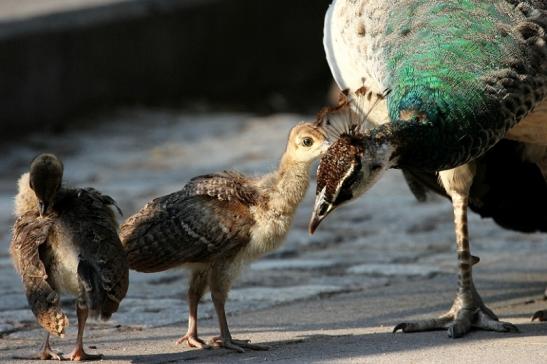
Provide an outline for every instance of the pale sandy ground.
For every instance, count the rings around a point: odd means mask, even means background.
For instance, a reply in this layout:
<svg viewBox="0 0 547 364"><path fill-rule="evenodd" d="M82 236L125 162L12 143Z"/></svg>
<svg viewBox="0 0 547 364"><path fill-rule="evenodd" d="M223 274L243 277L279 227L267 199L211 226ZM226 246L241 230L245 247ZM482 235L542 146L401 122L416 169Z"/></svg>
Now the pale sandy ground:
<svg viewBox="0 0 547 364"><path fill-rule="evenodd" d="M456 286L451 207L444 199L435 199L425 204L416 203L398 171L391 171L366 197L338 211L311 238L305 233L314 191L310 192L297 214L295 225L282 249L250 266L236 283L228 304L229 318L234 336L272 345L271 351L239 354L220 349L201 351L174 345L174 341L185 331L186 308L184 302L186 275L182 270L157 274L131 274L130 290L119 311L109 323L89 322L85 345L97 347L88 351L104 353L106 362L132 363L217 362L327 362L414 363L547 363L547 324L529 322L530 313L547 306L542 297L547 277L547 243L545 235L517 233L503 230L490 221L471 215L470 220L473 253L482 258L475 270L476 283L485 300L503 319L517 324L522 332L518 334L475 332L460 340L449 340L444 331L415 334L391 334L391 328L402 320L439 314L450 306ZM12 268L8 254L12 201L17 176L25 170L30 159L40 151L54 151L64 158L67 182L80 186L93 186L116 198L128 217L152 197L179 189L191 176L217 170L236 168L242 171L261 173L274 168L283 148L289 128L303 117L292 115L261 117L239 114L190 115L167 111L130 111L103 118L104 124L91 119L85 128L54 135L34 135L10 147L3 147L0 157L0 314L0 361L25 363L13 357L29 355L38 348L43 335L26 304L19 280ZM206 299L200 307L200 334L207 339L218 333L210 300ZM68 296L64 303L72 324L65 339L53 339L53 347L66 353L71 350L75 336L72 300Z"/></svg>

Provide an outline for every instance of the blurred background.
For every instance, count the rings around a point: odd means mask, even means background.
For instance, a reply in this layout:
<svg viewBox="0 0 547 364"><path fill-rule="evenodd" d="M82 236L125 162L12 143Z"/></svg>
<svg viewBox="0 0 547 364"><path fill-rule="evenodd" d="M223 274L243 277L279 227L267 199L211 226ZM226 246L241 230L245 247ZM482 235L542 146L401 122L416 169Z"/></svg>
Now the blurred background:
<svg viewBox="0 0 547 364"><path fill-rule="evenodd" d="M284 149L289 129L298 121L313 119L316 112L327 102L332 81L322 46L323 16L331 0L280 0L273 2L243 0L1 0L0 8L0 151L0 309L0 349L31 347L41 337L40 330L27 306L21 285L9 258L10 229L13 222L13 198L18 177L27 170L31 159L40 152L54 152L65 162L65 183L74 186L92 186L114 197L128 218L152 198L178 190L193 176L218 170L235 169L252 174L265 173L275 168ZM269 256L270 261L259 262L236 283L228 311L237 312L308 298L377 282L342 278L338 266L342 258L330 259L325 249L340 238L334 239L327 226L315 241L309 238L306 229L314 191L310 191L284 249ZM155 274L139 274L132 271L130 290L116 317L109 323L92 323L89 330L114 328L121 324L131 327L167 325L185 320L185 272L176 270ZM207 298L199 314L210 318L214 309ZM67 312L74 320L73 299L67 296L63 301ZM334 272L330 277L314 274L325 269ZM307 251L320 257L301 255ZM312 245L327 238L324 244Z"/></svg>
<svg viewBox="0 0 547 364"><path fill-rule="evenodd" d="M0 361L17 351L28 355L36 350L43 335L26 303L20 280L10 263L9 248L13 203L18 177L27 170L31 159L40 152L55 152L65 163L65 183L74 186L92 186L117 199L126 219L152 198L178 190L194 175L232 168L252 175L274 170L284 149L289 130L298 121L311 119L328 100L332 82L322 46L323 16L331 0L0 0L0 231ZM327 299L337 294L374 292L374 288L419 279L445 281L447 306L455 289L455 259L451 205L438 197L418 207L399 171L392 170L363 198L332 215L311 238L306 232L315 190L313 181L283 248L252 264L235 284L227 304L227 313L246 312L294 302ZM181 269L154 274L131 273L129 293L110 323L89 322L85 337L94 337L101 352L108 356L111 345L103 345L105 335L140 331L144 327L174 325L182 330L187 314L185 299L186 275ZM475 271L498 273L508 259L527 259L547 250L541 234L528 235L502 230L491 221L470 217L474 253L485 258ZM66 340L54 339L54 346L68 353L75 337L75 324L70 325ZM198 311L201 318L211 318L214 310L208 297ZM543 281L538 278L524 288L529 292L542 293ZM62 300L72 324L75 320L72 297ZM215 321L206 321L207 335L217 332ZM391 302L404 308L405 292ZM424 305L422 313L429 314L431 307ZM237 333L237 320L230 327Z"/></svg>
<svg viewBox="0 0 547 364"><path fill-rule="evenodd" d="M254 111L263 114L285 111L314 112L323 102L330 78L322 47L322 22L329 0L280 0L273 2L246 0L2 0L0 4L0 129L3 135L48 129L61 131L67 124L76 123L79 117L128 106L170 107L191 110L217 109Z"/></svg>

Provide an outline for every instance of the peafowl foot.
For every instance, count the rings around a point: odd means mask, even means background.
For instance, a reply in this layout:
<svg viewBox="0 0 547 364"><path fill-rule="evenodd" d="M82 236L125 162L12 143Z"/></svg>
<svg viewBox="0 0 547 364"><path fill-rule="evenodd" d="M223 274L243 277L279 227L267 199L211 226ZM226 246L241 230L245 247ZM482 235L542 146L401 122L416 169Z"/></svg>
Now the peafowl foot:
<svg viewBox="0 0 547 364"><path fill-rule="evenodd" d="M533 321L537 320L540 321L547 321L547 310L541 310L534 313L531 319ZM547 287L544 292L544 296L543 299L546 300L547 298Z"/></svg>
<svg viewBox="0 0 547 364"><path fill-rule="evenodd" d="M540 321L547 321L547 310L541 310L534 313L531 319L533 321L537 320Z"/></svg>
<svg viewBox="0 0 547 364"><path fill-rule="evenodd" d="M406 322L398 324L394 329L393 332L401 331L406 333L447 329L449 338L459 338L463 336L473 328L490 331L503 332L518 332L517 327L510 323L501 321L498 318L489 308L485 306L480 297L473 287L471 300L467 294L458 294L451 309L446 313L437 318L421 320L413 322Z"/></svg>
<svg viewBox="0 0 547 364"><path fill-rule="evenodd" d="M230 338L215 337L211 339L209 344L215 347L222 347L242 353L245 352L245 349L260 351L269 350L271 347L261 345L251 344L249 340L238 340Z"/></svg>

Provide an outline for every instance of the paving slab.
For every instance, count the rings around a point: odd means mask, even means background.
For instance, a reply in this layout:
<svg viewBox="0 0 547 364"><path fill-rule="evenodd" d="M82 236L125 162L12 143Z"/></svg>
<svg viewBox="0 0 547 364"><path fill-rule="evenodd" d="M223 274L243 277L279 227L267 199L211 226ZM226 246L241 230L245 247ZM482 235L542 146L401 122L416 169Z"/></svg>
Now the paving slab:
<svg viewBox="0 0 547 364"><path fill-rule="evenodd" d="M501 229L492 222L471 214L470 219L472 253L482 258L474 270L476 284L484 299L503 319L518 324L521 334L474 332L459 340L448 339L444 331L415 334L392 334L390 329L400 321L437 315L448 309L456 289L456 259L451 207L447 200L435 197L425 204L416 203L398 170L389 172L365 197L339 210L327 219L316 234L311 237L305 232L313 201L313 184L295 218L294 226L281 249L250 265L236 282L227 305L233 336L271 345L271 351L237 354L222 349L201 351L173 345L185 330L187 310L184 300L187 278L185 270L175 270L154 274L130 273L130 289L119 310L109 322L89 322L85 340L90 352L102 352L107 363L238 362L287 362L454 363L546 363L547 324L529 322L532 312L547 307L543 294L547 277L547 240L542 234L522 234ZM19 279L13 269L8 255L13 197L18 176L26 170L31 157L42 151L56 152L64 161L67 183L78 186L92 186L115 197L128 217L152 198L178 189L194 175L234 168L246 173L263 173L274 168L285 145L288 131L294 124L312 116L284 114L265 117L238 113L187 113L171 110L128 110L85 121L85 128L69 128L62 133L34 134L4 149L0 159L0 246L0 361L13 363L16 357L27 356L37 350L44 335L28 309ZM206 297L200 307L200 334L207 340L218 333L212 302ZM66 296L62 302L72 324L64 339L53 338L53 347L65 353L70 351L76 335L73 299Z"/></svg>

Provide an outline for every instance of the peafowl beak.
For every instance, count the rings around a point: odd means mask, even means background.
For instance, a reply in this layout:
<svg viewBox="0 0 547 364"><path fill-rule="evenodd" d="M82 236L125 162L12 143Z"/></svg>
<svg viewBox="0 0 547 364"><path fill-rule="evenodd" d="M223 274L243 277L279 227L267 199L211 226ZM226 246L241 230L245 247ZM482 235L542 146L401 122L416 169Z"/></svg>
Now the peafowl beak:
<svg viewBox="0 0 547 364"><path fill-rule="evenodd" d="M332 144L328 141L326 141L322 143L321 148L321 155L325 154L331 145Z"/></svg>
<svg viewBox="0 0 547 364"><path fill-rule="evenodd" d="M310 235L314 233L317 228L320 224L328 215L335 207L329 202L325 201L323 195L319 195L316 200L313 212L309 223L308 230Z"/></svg>

